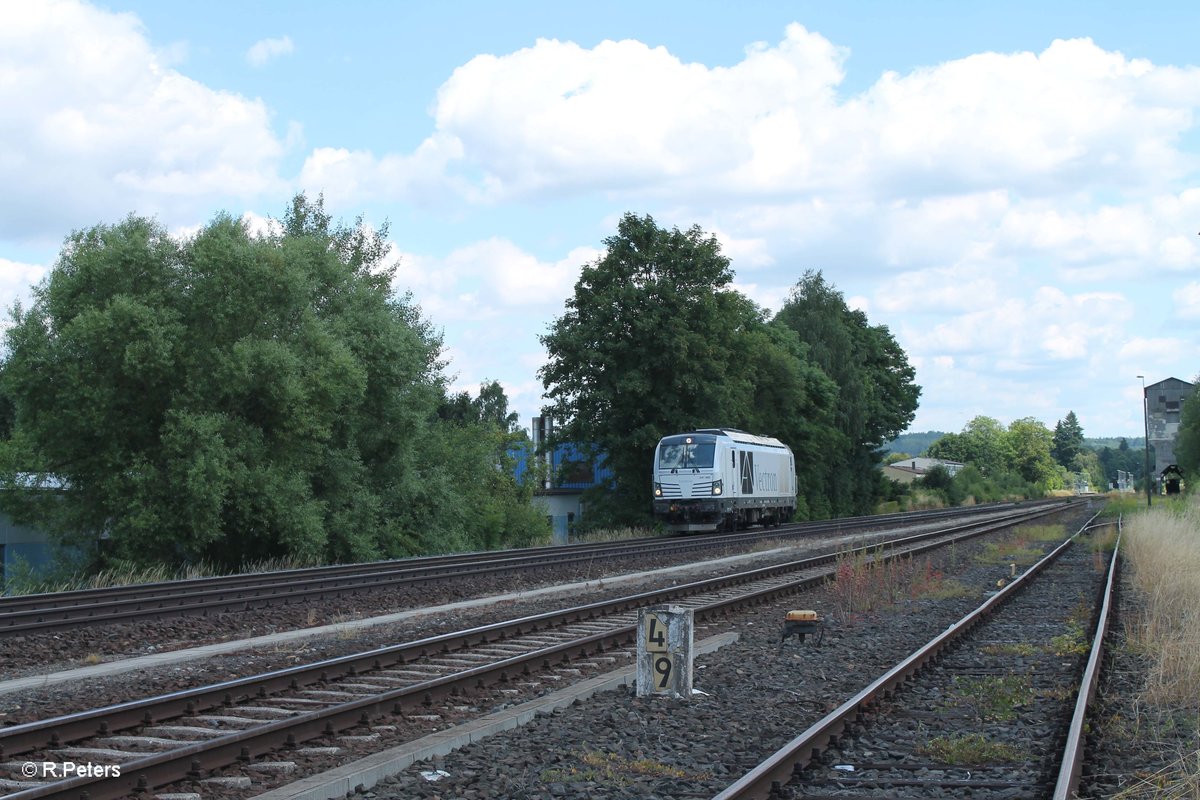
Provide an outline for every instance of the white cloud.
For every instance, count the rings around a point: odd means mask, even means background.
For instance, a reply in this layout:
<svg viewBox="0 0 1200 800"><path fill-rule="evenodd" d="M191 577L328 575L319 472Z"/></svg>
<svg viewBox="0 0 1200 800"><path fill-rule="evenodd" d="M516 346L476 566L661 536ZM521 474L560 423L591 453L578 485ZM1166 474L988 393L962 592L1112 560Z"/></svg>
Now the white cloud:
<svg viewBox="0 0 1200 800"><path fill-rule="evenodd" d="M315 148L304 162L299 179L300 185L310 192L324 193L332 206L376 198L395 199L426 204L450 198L449 191L454 186L461 195L472 195L474 190L446 176L446 169L450 163L461 157L461 143L451 137L433 136L424 141L413 155L388 155L377 157L368 151L329 147Z"/></svg>
<svg viewBox="0 0 1200 800"><path fill-rule="evenodd" d="M1200 282L1193 281L1173 293L1173 298L1175 305L1175 313L1177 317L1189 320L1200 320Z"/></svg>
<svg viewBox="0 0 1200 800"><path fill-rule="evenodd" d="M723 256L730 259L741 271L752 271L773 266L777 262L771 252L769 241L761 237L738 237L724 230L717 224L706 231L715 236L720 243Z"/></svg>
<svg viewBox="0 0 1200 800"><path fill-rule="evenodd" d="M875 304L879 310L892 314L978 311L991 307L1000 293L1001 282L1012 277L1016 271L1009 265L986 262L962 264L903 273L882 283L877 290Z"/></svg>
<svg viewBox="0 0 1200 800"><path fill-rule="evenodd" d="M1027 297L993 295L987 307L953 316L926 329L907 319L900 326L899 339L909 352L932 360L941 356L978 357L1004 371L1026 371L1036 369L1060 369L1050 366L1056 362L1075 362L1084 365L1090 357L1108 353L1123 342L1123 325L1130 317L1129 303L1119 294L1095 292L1069 295L1058 288L1043 286Z"/></svg>
<svg viewBox="0 0 1200 800"><path fill-rule="evenodd" d="M876 323L888 323L929 385L921 403L935 409L940 393L979 393L981 414L1002 406L1055 414L1054 404L1106 370L1170 371L1194 342L1130 337L1134 290L1120 281L1136 278L1161 300L1173 296L1175 319L1200 320L1200 189L1195 184L1194 113L1200 102L1200 69L1165 67L1103 49L1089 40L1055 41L1039 52L983 53L904 73L888 73L857 95L842 90L847 51L799 25L790 25L777 43L753 45L730 67L686 62L666 48L625 39L591 46L545 39L517 52L473 57L444 79L432 103L430 130L417 148L388 152L333 138L308 151L296 184L334 209L395 200L457 220L470 216L477 240L448 250L398 253L397 289L410 289L435 326L447 326L454 367L469 386L494 376L533 403L538 333L562 307L582 265L599 256L562 222L585 206L612 231L623 209L635 208L715 233L738 273L736 288L774 309L806 268L818 269ZM156 214L183 233L217 207L261 207L291 188L277 173L285 153L303 142L298 126L276 136L266 103L202 85L181 72L188 44L153 44L138 19L69 0L0 5L0 130L0 179L19 190L0 200L0 236L61 238L63 230L134 212ZM524 203L535 206L542 237L559 248L549 257L517 245ZM45 268L0 261L0 298L33 281ZM289 38L258 41L245 57L256 66L295 50ZM245 218L253 231L265 231L269 221L251 212ZM1039 389L1020 388L1033 375Z"/></svg>
<svg viewBox="0 0 1200 800"><path fill-rule="evenodd" d="M45 277L49 271L47 266L17 262L0 257L0 319L7 319L9 309L18 301L27 309L30 304L32 296L31 288Z"/></svg>
<svg viewBox="0 0 1200 800"><path fill-rule="evenodd" d="M398 263L395 284L399 291L411 291L426 313L436 319L473 320L496 316L505 311L559 310L572 291L582 266L595 260L601 253L593 247L577 247L555 262L542 261L506 239L493 237L457 248L444 257L436 258L416 254L394 253Z"/></svg>
<svg viewBox="0 0 1200 800"><path fill-rule="evenodd" d="M278 219L263 216L254 212L246 211L242 216L242 220L247 226L250 233L255 236L282 235L282 224Z"/></svg>
<svg viewBox="0 0 1200 800"><path fill-rule="evenodd" d="M1129 186L1156 185L1188 168L1174 141L1191 123L1191 108L1200 98L1200 70L1159 67L1100 48L1089 40L1056 41L1041 53L985 53L900 75L888 72L862 96L838 98L846 52L794 23L777 46L751 46L742 61L728 68L683 62L666 50L631 41L606 41L590 49L550 39L506 56L478 56L455 71L440 89L435 114L438 132L461 141L465 159L481 168L501 197L556 189L638 188L654 193L671 186L702 185L728 190L860 196L865 190L902 197L949 191L972 193L1016 186L1026 196L1059 192L1087 181Z"/></svg>
<svg viewBox="0 0 1200 800"><path fill-rule="evenodd" d="M286 36L262 39L254 43L246 52L246 59L252 66L259 67L281 56L294 52L294 45L290 37Z"/></svg>
<svg viewBox="0 0 1200 800"><path fill-rule="evenodd" d="M776 313L783 305L789 296L792 286L762 286L756 283L748 283L735 281L730 284L730 288L748 297L758 305Z"/></svg>
<svg viewBox="0 0 1200 800"><path fill-rule="evenodd" d="M163 52L152 47L138 19L130 14L115 14L72 0L48 0L36 3L0 3L0 107L4 108L4 151L0 156L0 182L25 188L0 200L0 237L62 236L62 231L133 212L163 214L186 210L188 216L210 213L215 199L281 189L276 170L283 148L271 129L268 110L262 102L211 89L168 67Z"/></svg>
<svg viewBox="0 0 1200 800"><path fill-rule="evenodd" d="M402 154L322 148L312 151L301 174L301 185L336 200L375 198L430 202L461 198L480 203L594 194L670 204L678 218L706 220L742 273L794 261L808 267L853 261L855 271L968 268L990 263L1010 272L1018 259L1038 259L1070 281L1093 281L1151 269L1200 271L1200 253L1190 234L1200 211L1200 189L1173 193L1171 185L1200 164L1180 143L1200 102L1200 68L1161 66L1103 49L1088 39L1054 41L1041 52L983 53L902 74L888 73L857 96L839 93L849 52L795 23L778 43L750 45L741 61L725 68L685 62L668 50L631 40L605 41L591 48L547 38L511 54L477 56L458 68L440 87L432 112L436 127L414 152ZM946 291L938 302L958 303ZM989 289L982 278L972 289Z"/></svg>
<svg viewBox="0 0 1200 800"><path fill-rule="evenodd" d="M426 317L454 331L445 353L454 388L477 392L480 381L501 379L513 410L520 412L523 425L540 407L542 386L533 376L547 358L537 338L553 315L560 314L583 265L593 262L602 252L591 247L576 247L555 261L542 260L507 239L493 237L468 244L440 257L394 251L390 257L398 268L393 285L398 292L410 292Z"/></svg>
<svg viewBox="0 0 1200 800"><path fill-rule="evenodd" d="M1184 348L1189 347L1189 343L1175 337L1133 337L1124 343L1116 353L1121 362L1127 362L1134 369L1142 373L1153 372L1150 368L1160 366L1171 362L1171 356L1176 353L1185 352ZM1151 379L1151 375L1147 374L1147 383L1158 379Z"/></svg>

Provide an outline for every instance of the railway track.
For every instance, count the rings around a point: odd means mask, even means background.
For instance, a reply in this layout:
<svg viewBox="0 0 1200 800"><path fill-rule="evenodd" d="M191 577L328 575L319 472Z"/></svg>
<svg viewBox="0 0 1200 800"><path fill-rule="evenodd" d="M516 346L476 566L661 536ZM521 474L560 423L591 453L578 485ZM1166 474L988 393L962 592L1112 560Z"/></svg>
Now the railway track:
<svg viewBox="0 0 1200 800"><path fill-rule="evenodd" d="M1084 721L1095 689L1112 603L1118 559L1114 548L1103 576L1087 568L1094 555L1078 542L1082 530L976 609L821 719L717 796L716 800L805 797L954 797L1067 800L1077 789L1084 756Z"/></svg>
<svg viewBox="0 0 1200 800"><path fill-rule="evenodd" d="M854 518L721 535L640 539L606 543L544 547L497 552L484 552L177 581L35 595L0 597L0 637L71 630L94 625L140 621L190 615L206 616L282 605L314 603L353 594L456 580L469 581L491 576L536 572L549 564L582 566L619 559L642 559L753 548L759 542L811 537L835 532L850 533L896 523L913 524L995 513L1006 505Z"/></svg>
<svg viewBox="0 0 1200 800"><path fill-rule="evenodd" d="M0 730L0 762L57 762L87 756L120 767L121 776L79 777L51 781L9 778L13 798L114 798L167 785L240 760L244 761L362 725L381 716L416 713L441 699L508 682L555 665L607 658L631 646L638 607L668 602L693 606L698 624L826 580L838 556L823 556L739 574L471 629L337 659ZM977 521L901 539L889 552L909 554L1058 512L1061 506L1015 511L998 520Z"/></svg>

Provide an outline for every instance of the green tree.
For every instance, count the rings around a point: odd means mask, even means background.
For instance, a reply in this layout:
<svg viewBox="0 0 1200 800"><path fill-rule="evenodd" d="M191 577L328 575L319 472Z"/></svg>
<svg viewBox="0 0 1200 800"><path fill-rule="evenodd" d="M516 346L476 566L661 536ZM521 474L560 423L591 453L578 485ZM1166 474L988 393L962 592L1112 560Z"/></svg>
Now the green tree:
<svg viewBox="0 0 1200 800"><path fill-rule="evenodd" d="M1084 450L1084 436L1083 431L1074 412L1070 410L1064 419L1057 422L1053 433L1052 454L1056 461L1064 467L1071 469L1074 461Z"/></svg>
<svg viewBox="0 0 1200 800"><path fill-rule="evenodd" d="M1086 477L1092 490L1102 492L1106 490L1108 482L1097 452L1085 448L1075 456L1068 468L1072 472Z"/></svg>
<svg viewBox="0 0 1200 800"><path fill-rule="evenodd" d="M57 532L67 543L86 544L105 531L113 556L143 562L207 559L222 563L285 555L307 560L357 560L468 546L481 535L477 520L464 518L464 479L495 470L494 446L471 445L434 424L444 393L439 339L409 299L394 294L385 231L332 223L321 203L297 196L274 234L253 236L242 221L220 214L191 239L177 242L153 221L135 217L72 234L28 311L14 310L0 392L14 402L15 433L3 452L3 500L18 516ZM55 476L67 486L61 496L28 490L19 473Z"/></svg>
<svg viewBox="0 0 1200 800"><path fill-rule="evenodd" d="M1179 432L1175 445L1175 453L1176 463L1193 482L1200 476L1200 392L1192 392L1185 400L1182 407ZM1200 376L1195 380L1200 383Z"/></svg>
<svg viewBox="0 0 1200 800"><path fill-rule="evenodd" d="M980 470L973 464L966 464L954 477L953 481L958 494L964 501L968 499L976 503L983 502L991 502L1000 499L999 490L995 483L984 476Z"/></svg>
<svg viewBox="0 0 1200 800"><path fill-rule="evenodd" d="M502 387L498 381L493 380L481 384L479 393L473 402L474 409L481 423L493 425L504 433L512 433L520 428L518 413L509 411L507 397Z"/></svg>
<svg viewBox="0 0 1200 800"><path fill-rule="evenodd" d="M1115 483L1118 477L1118 471L1124 471L1128 473L1136 480L1140 480L1145 470L1144 450L1140 448L1134 449L1126 438L1120 438L1117 448L1103 447L1098 451L1098 457L1105 481L1110 484ZM1153 458L1153 450L1150 457Z"/></svg>
<svg viewBox="0 0 1200 800"><path fill-rule="evenodd" d="M499 381L493 380L481 383L479 394L473 399L466 390L446 397L439 408L439 416L444 420L464 423L492 424L507 434L520 429L518 413L508 410L508 399Z"/></svg>
<svg viewBox="0 0 1200 800"><path fill-rule="evenodd" d="M984 416L977 416L970 421L959 434L948 434L930 446L928 453L930 457L972 464L985 476L991 477L998 476L1012 467L1013 455L1005 426L993 418Z"/></svg>
<svg viewBox="0 0 1200 800"><path fill-rule="evenodd" d="M789 444L826 442L832 385L806 361L806 350L795 335L769 328L763 311L730 287L733 272L716 239L694 226L686 231L661 229L650 216L624 215L614 236L605 239L606 254L583 269L564 311L542 338L550 359L539 372L551 402L547 412L563 422L557 436L604 453L615 475L615 491L595 499L588 512L591 523L644 523L649 512L653 448L663 435L700 427L736 426L783 437Z"/></svg>
<svg viewBox="0 0 1200 800"><path fill-rule="evenodd" d="M825 468L820 494L831 504L831 515L869 513L879 495L875 469L881 460L880 448L904 430L914 417L921 388L914 383L915 371L886 326L871 326L863 312L848 308L843 295L817 271L807 271L797 284L773 321L793 331L808 348L809 357L837 386L834 423L838 436L824 451L814 454Z"/></svg>
<svg viewBox="0 0 1200 800"><path fill-rule="evenodd" d="M1012 454L1012 468L1022 479L1043 489L1056 489L1064 487L1059 469L1051 454L1053 435L1042 422L1032 417L1017 419L1009 425L1005 438Z"/></svg>

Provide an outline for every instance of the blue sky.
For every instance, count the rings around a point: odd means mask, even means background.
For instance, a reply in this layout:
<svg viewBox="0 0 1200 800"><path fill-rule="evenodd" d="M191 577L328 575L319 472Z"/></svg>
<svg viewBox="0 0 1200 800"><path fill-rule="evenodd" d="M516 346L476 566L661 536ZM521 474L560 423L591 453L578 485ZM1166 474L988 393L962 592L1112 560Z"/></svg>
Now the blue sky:
<svg viewBox="0 0 1200 800"><path fill-rule="evenodd" d="M1194 48L1200 8L1190 3L1113 8L1094 3L805 3L801 2L513 3L111 2L43 1L0 5L0 303L9 306L47 273L69 231L138 213L184 236L223 210L265 226L298 190L323 195L335 216L390 224L399 291L409 291L444 337L455 389L498 378L526 424L540 406L540 335L560 312L582 265L595 259L623 212L650 213L662 226L699 226L717 235L734 265L737 286L765 307L777 308L805 269L820 269L873 323L888 325L916 367L923 398L911 430L959 430L976 415L1055 422L1074 409L1087 435L1141 435L1140 380L1195 379L1200 295L1200 139L1195 135L1200 83Z"/></svg>

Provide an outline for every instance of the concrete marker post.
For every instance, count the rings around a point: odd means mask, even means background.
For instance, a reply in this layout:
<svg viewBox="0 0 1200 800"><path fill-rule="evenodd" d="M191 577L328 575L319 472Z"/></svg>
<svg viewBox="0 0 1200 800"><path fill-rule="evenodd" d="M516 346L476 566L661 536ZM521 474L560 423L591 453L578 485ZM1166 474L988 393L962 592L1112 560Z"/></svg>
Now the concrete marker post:
<svg viewBox="0 0 1200 800"><path fill-rule="evenodd" d="M661 605L638 609L637 675L637 695L641 697L653 695L664 695L678 699L692 698L694 646L694 614L692 609L674 605Z"/></svg>

